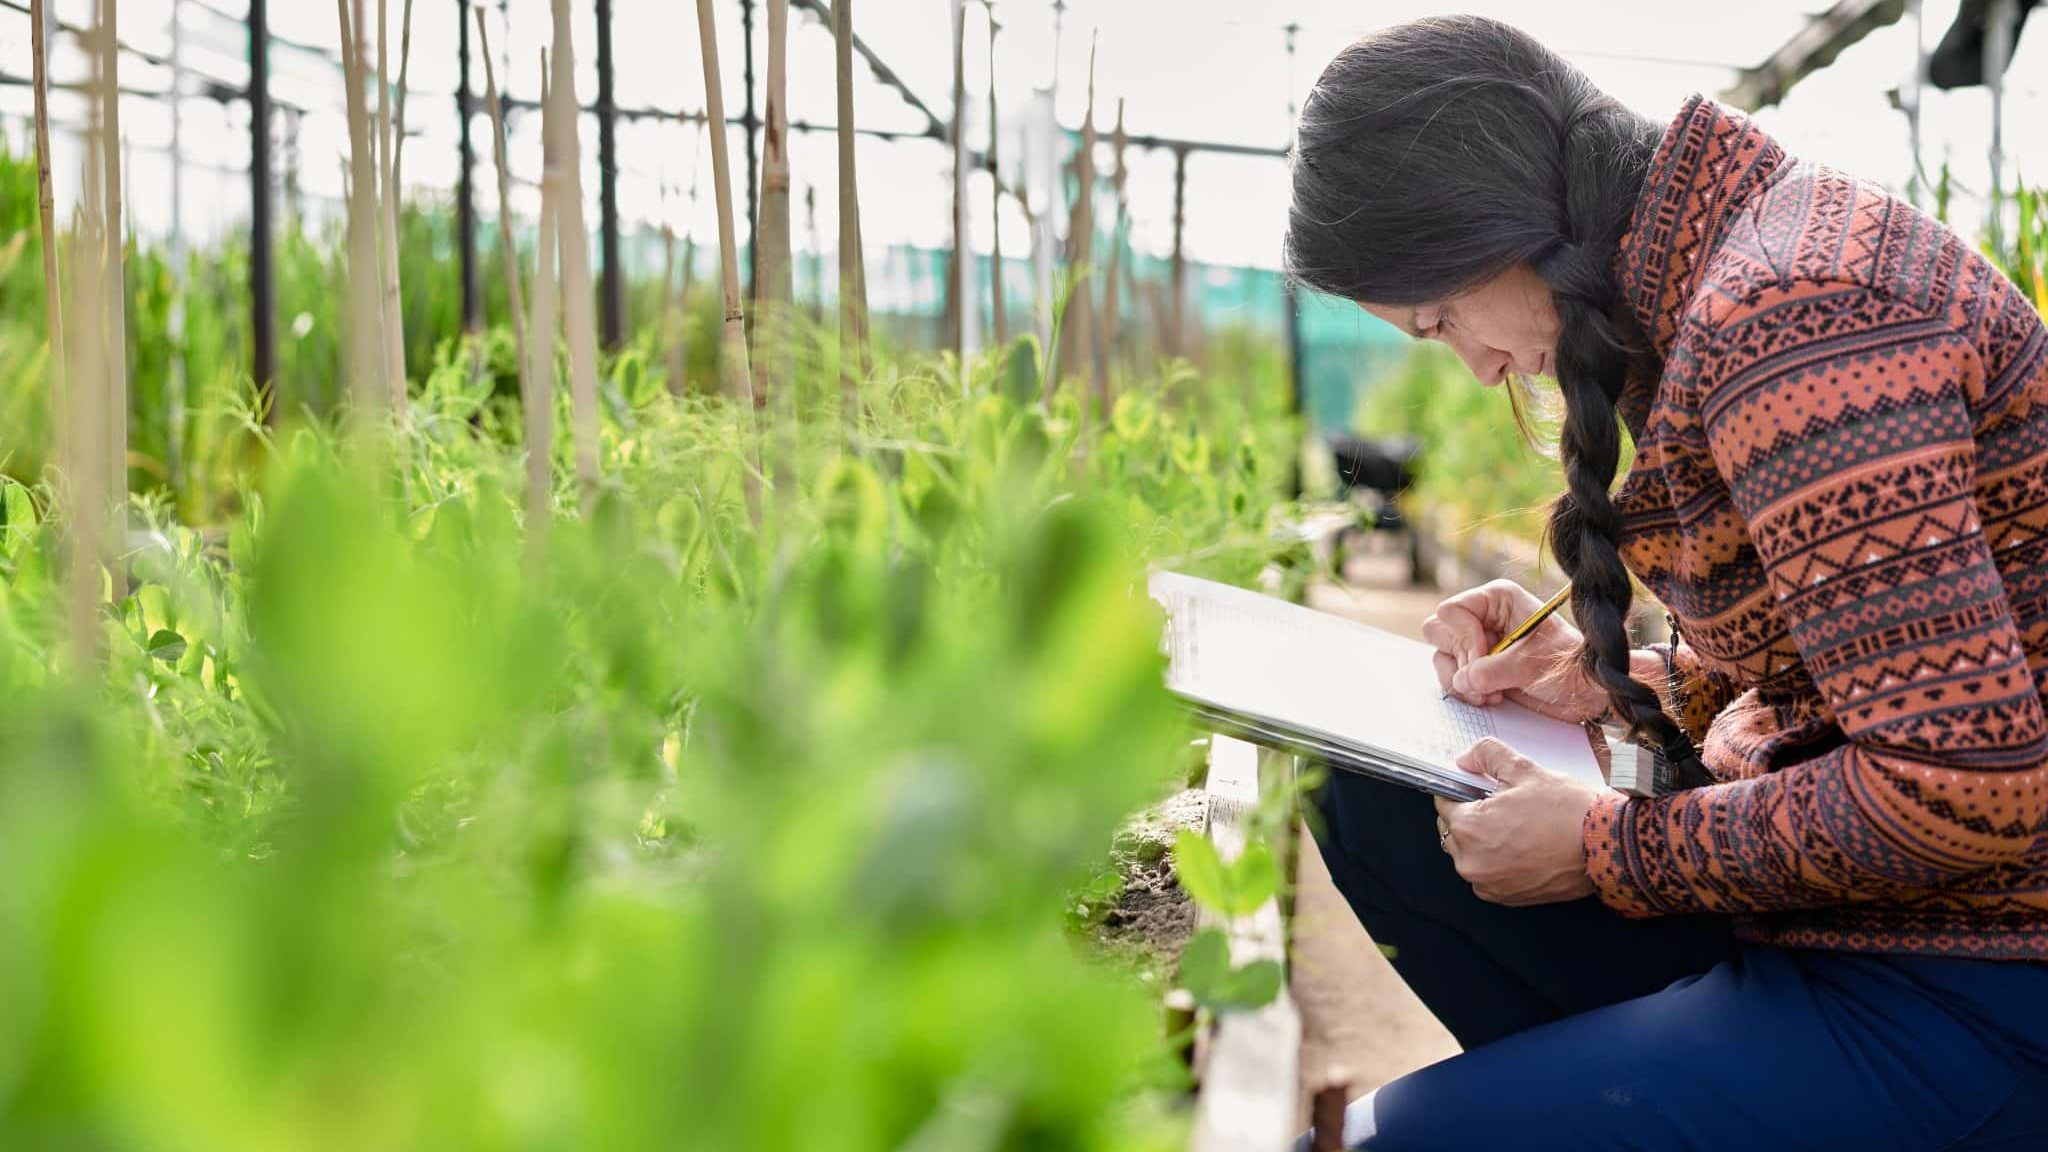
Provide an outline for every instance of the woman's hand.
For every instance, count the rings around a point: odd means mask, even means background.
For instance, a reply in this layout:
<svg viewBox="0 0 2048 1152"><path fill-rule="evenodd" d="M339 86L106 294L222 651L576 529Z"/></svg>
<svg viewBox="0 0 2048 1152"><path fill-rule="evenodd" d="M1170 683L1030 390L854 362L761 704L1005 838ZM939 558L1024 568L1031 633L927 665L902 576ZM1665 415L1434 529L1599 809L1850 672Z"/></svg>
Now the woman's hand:
<svg viewBox="0 0 2048 1152"><path fill-rule="evenodd" d="M1435 665L1442 690L1472 705L1491 705L1504 698L1555 719L1578 722L1599 717L1609 706L1609 694L1589 677L1574 657L1581 644L1580 632L1555 612L1507 652L1497 656L1487 655L1496 642L1538 609L1543 601L1511 580L1497 580L1446 599L1422 624L1421 637L1438 649Z"/></svg>
<svg viewBox="0 0 2048 1152"><path fill-rule="evenodd" d="M1459 873L1482 899L1511 907L1575 900L1595 893L1587 873L1581 827L1601 788L1541 767L1496 739L1487 737L1457 759L1461 768L1499 780L1503 786L1490 797L1467 803L1436 799L1440 824L1447 832L1443 842Z"/></svg>

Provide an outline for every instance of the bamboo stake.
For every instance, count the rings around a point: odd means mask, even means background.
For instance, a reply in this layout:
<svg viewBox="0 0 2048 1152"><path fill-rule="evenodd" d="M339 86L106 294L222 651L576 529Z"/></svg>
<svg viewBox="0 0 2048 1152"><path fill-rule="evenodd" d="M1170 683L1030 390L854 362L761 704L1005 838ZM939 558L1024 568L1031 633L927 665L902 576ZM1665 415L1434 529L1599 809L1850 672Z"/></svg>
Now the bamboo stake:
<svg viewBox="0 0 2048 1152"><path fill-rule="evenodd" d="M377 125L378 147L377 180L382 192L379 200L382 272L382 324L386 362L385 377L393 411L403 410L407 389L397 253L398 192L393 183L393 154L390 74L388 70L388 0L377 0Z"/></svg>
<svg viewBox="0 0 2048 1152"><path fill-rule="evenodd" d="M806 211L806 233L814 262L810 288L809 313L819 324L823 322L822 305L823 286L822 259L823 247L816 214L816 183L809 183L806 188L804 200Z"/></svg>
<svg viewBox="0 0 2048 1152"><path fill-rule="evenodd" d="M990 138L986 156L986 168L990 177L992 196L992 258L990 274L991 288L992 334L994 343L999 350L1007 345L1007 321L1005 304L1001 217L1003 190L998 161L998 147L1000 138L996 89L996 37L1001 27L995 19L994 0L983 0L988 22L988 109Z"/></svg>
<svg viewBox="0 0 2048 1152"><path fill-rule="evenodd" d="M64 554L64 607L73 668L82 674L96 665L102 649L98 612L102 584L101 565L107 551L111 471L107 365L105 279L109 265L105 257L103 100L89 101L86 135L84 192L74 228L73 323L66 334L71 343L67 359L72 372L63 393L59 422L60 474L64 481L69 513ZM91 44L92 88L94 95L106 80L103 54Z"/></svg>
<svg viewBox="0 0 2048 1152"><path fill-rule="evenodd" d="M537 566L544 553L552 515L552 445L554 430L557 308L554 272L557 260L558 211L562 193L560 158L556 147L557 109L549 86L547 53L542 52L543 167L539 229L534 276L533 310L526 347L527 362L522 373L522 406L526 451L526 528L530 562Z"/></svg>
<svg viewBox="0 0 2048 1152"><path fill-rule="evenodd" d="M953 67L951 140L952 168L951 176L953 249L947 277L948 302L946 339L959 359L960 383L964 394L968 382L967 357L975 330L972 269L973 257L968 231L967 186L967 160L964 128L967 103L965 71L966 0L951 0L951 46Z"/></svg>
<svg viewBox="0 0 2048 1152"><path fill-rule="evenodd" d="M787 50L788 0L769 0L766 117L760 232L760 281L756 286L756 330L762 342L754 360L763 382L756 402L770 412L773 486L786 507L799 487L797 470L801 430L795 386L795 306L791 242L791 177L788 153Z"/></svg>
<svg viewBox="0 0 2048 1152"><path fill-rule="evenodd" d="M658 302L656 333L656 355L665 360L669 346L671 323L671 311L674 306L673 289L675 254L675 238L673 226L666 218L667 188L665 184L662 196L663 271ZM674 376L669 376L668 387L671 395L680 395L679 382Z"/></svg>
<svg viewBox="0 0 2048 1152"><path fill-rule="evenodd" d="M1062 361L1068 373L1088 373L1090 378L1083 396L1084 411L1089 397L1099 396L1099 381L1093 379L1092 321L1094 311L1090 289L1094 225L1092 220L1094 175L1093 154L1097 138L1094 125L1094 95L1095 47L1091 44L1087 101L1080 147L1073 160L1077 189L1069 227L1070 268L1075 281L1062 322Z"/></svg>
<svg viewBox="0 0 2048 1152"><path fill-rule="evenodd" d="M1027 254L1031 283L1035 286L1041 282L1047 255L1039 213L1033 209L1029 193L1029 183L1021 169L1018 181L1011 187L1010 192L1026 222ZM1050 318L1045 315L1045 299L1035 290L1032 295L1032 313L1034 321L1046 331L1050 331ZM1049 366L1044 370L1049 374L1053 369ZM1045 348L1044 353L1049 355L1052 350Z"/></svg>
<svg viewBox="0 0 2048 1152"><path fill-rule="evenodd" d="M410 50L410 28L412 20L413 0L405 0L402 14L400 63L395 100L393 138L392 175L391 182L396 194L402 194L402 158L406 136L405 132Z"/></svg>
<svg viewBox="0 0 2048 1152"><path fill-rule="evenodd" d="M486 74L486 94L491 120L499 209L499 235L517 356L522 399L528 394L526 317L509 200L509 178L506 152L507 148L502 109L495 81L495 68L491 53L483 8L472 8L479 35L479 44Z"/></svg>
<svg viewBox="0 0 2048 1152"><path fill-rule="evenodd" d="M868 318L861 250L856 173L853 92L851 0L834 0L832 10L836 66L840 210L840 380L844 415L849 426L857 426L859 417L858 385L864 377L868 361L867 338Z"/></svg>
<svg viewBox="0 0 2048 1152"><path fill-rule="evenodd" d="M398 388L394 397L394 405L402 411L408 402L405 363L403 301L401 293L401 270L398 258L403 197L402 160L404 150L413 0L404 0L401 22L401 49L393 119L390 166L387 175L387 229L389 236L389 274L386 304L386 328L396 356Z"/></svg>
<svg viewBox="0 0 2048 1152"><path fill-rule="evenodd" d="M694 232L686 229L683 239L682 271L678 292L678 308L686 319L689 313L691 295L694 287L696 246ZM678 396L688 391L686 346L688 338L688 328L686 324L670 350L672 375ZM692 178L687 197L689 206L687 213L692 218L699 198L699 171L693 166Z"/></svg>
<svg viewBox="0 0 2048 1152"><path fill-rule="evenodd" d="M361 40L362 0L354 0L354 21L350 14L351 0L337 0L350 134L348 229L350 297L350 378L356 418L365 421L388 408L390 395L385 379L387 365L382 330L382 311L379 299L379 255L374 163L363 87L365 65Z"/></svg>
<svg viewBox="0 0 2048 1152"><path fill-rule="evenodd" d="M715 128L709 133L724 296L724 329L723 368L729 395L751 410L754 400L750 367L748 362L738 266L726 133ZM706 94L706 123L716 126L725 124L712 0L698 0L697 5Z"/></svg>
<svg viewBox="0 0 2048 1152"><path fill-rule="evenodd" d="M794 371L789 340L789 313L792 307L790 252L790 179L786 72L788 0L768 0L765 117L762 155L763 161L759 219L756 223L757 279L754 285L756 348L753 358L756 406L764 409L783 400Z"/></svg>
<svg viewBox="0 0 2048 1152"><path fill-rule="evenodd" d="M1127 137L1124 125L1124 101L1119 97L1113 134L1114 174L1113 184L1117 208L1103 288L1100 331L1096 346L1096 368L1104 415L1108 415L1114 399L1112 373L1119 334L1120 276L1126 227L1126 195L1127 179L1126 156Z"/></svg>
<svg viewBox="0 0 2048 1152"><path fill-rule="evenodd" d="M571 409L576 473L585 507L594 499L599 481L599 417L597 401L598 370L593 290L581 180L579 105L575 94L572 33L568 0L552 0L555 42L550 95L557 116L553 132L560 174L557 227L564 325L570 359Z"/></svg>
<svg viewBox="0 0 2048 1152"><path fill-rule="evenodd" d="M103 108L103 165L105 210L102 254L106 268L102 285L106 309L108 390L105 398L108 442L109 496L118 539L123 527L127 487L126 462L128 431L128 366L126 344L125 250L119 93L117 0L102 0L103 23L99 31L100 97ZM125 595L125 577L118 565L116 569L117 595Z"/></svg>
<svg viewBox="0 0 2048 1152"><path fill-rule="evenodd" d="M743 485L750 516L757 525L761 517L759 482L760 457L754 429L756 400L749 361L739 275L727 134L717 127L725 124L713 0L698 0L697 7L706 96L706 120L713 128L710 141L721 264L724 309L722 363L728 395L738 406L747 442L745 453L751 467L746 471Z"/></svg>
<svg viewBox="0 0 2048 1152"><path fill-rule="evenodd" d="M65 336L50 152L45 18L48 0L31 0L32 73L40 232L44 275L48 374L53 412L57 412L65 384Z"/></svg>
<svg viewBox="0 0 2048 1152"><path fill-rule="evenodd" d="M109 436L107 426L103 282L106 266L96 250L104 243L104 228L98 217L99 133L96 125L87 132L85 202L74 230L77 256L72 263L73 317L69 363L73 372L65 389L60 438L69 509L65 554L65 613L74 668L82 672L95 666L103 647L98 617L102 585L101 562L106 553Z"/></svg>

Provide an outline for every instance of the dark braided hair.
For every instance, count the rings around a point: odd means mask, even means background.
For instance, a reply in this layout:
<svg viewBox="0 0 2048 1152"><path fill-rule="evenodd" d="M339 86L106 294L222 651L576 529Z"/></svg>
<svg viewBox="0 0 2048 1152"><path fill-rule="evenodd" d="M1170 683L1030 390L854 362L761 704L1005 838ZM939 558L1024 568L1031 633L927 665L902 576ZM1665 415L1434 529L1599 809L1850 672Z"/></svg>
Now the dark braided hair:
<svg viewBox="0 0 2048 1152"><path fill-rule="evenodd" d="M1618 550L1622 520L1610 496L1621 452L1616 405L1629 372L1646 353L1620 302L1612 266L1663 129L1624 107L1565 60L1513 26L1473 16L1425 18L1382 31L1346 47L1323 72L1302 107L1292 165L1292 199L1284 255L1289 276L1308 287L1356 302L1395 306L1441 302L1521 264L1531 267L1550 288L1561 329L1553 361L1565 408L1558 446L1568 486L1550 516L1549 546L1573 584L1572 610L1586 641L1579 657L1636 740L1660 747L1684 777L1697 779L1697 757L1683 731L1664 713L1657 693L1630 677L1626 621L1633 589Z"/></svg>

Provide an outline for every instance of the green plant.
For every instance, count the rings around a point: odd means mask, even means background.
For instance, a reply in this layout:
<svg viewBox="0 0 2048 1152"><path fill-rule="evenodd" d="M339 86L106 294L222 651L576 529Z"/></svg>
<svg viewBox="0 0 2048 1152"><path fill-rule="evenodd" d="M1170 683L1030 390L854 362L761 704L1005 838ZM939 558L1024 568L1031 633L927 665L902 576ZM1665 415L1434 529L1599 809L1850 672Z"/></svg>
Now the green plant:
<svg viewBox="0 0 2048 1152"><path fill-rule="evenodd" d="M138 496L129 583L103 603L104 676L62 676L55 571L64 513L42 488L0 479L0 869L0 1146L276 1148L1168 1148L1179 1138L1153 1086L1175 1084L1149 993L1075 947L1063 913L1128 811L1179 783L1189 731L1161 688L1155 612L1140 590L1149 561L1245 582L1271 561L1294 433L1278 376L1221 386L1183 369L1121 381L1115 418L1085 435L1071 391L1040 409L1030 342L965 364L882 356L855 431L842 431L830 358L800 354L787 453L757 521L742 500L743 421L718 398L669 395L645 337L612 361L603 387L602 492L578 517L564 448L552 465L556 527L538 556L520 529L520 431L507 337L497 332L437 348L393 437L375 452L301 410L266 430L242 385L218 402L234 467L189 466L190 487ZM1228 871L1228 901L1243 903L1262 883L1252 862ZM1211 1002L1257 993L1261 972L1219 979Z"/></svg>

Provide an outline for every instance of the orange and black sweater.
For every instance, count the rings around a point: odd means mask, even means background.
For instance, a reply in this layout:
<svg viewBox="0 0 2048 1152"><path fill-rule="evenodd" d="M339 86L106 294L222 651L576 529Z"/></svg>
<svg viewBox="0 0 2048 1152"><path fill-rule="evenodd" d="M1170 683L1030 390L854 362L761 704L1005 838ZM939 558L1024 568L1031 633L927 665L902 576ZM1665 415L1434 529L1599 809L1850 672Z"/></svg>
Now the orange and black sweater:
<svg viewBox="0 0 2048 1152"><path fill-rule="evenodd" d="M1791 157L1741 114L1694 96L1665 134L1615 262L1623 297L1661 361L1661 375L1639 374L1624 389L1620 410L1636 442L1635 461L1616 497L1624 518L1623 559L1679 624L1673 709L1698 741L1715 784L1649 800L1603 796L1583 825L1590 874L1602 901L1630 916L1703 911L1735 914L1743 939L1791 947L2048 960L2048 457L2048 332L2016 287L1944 226L1879 188Z"/></svg>

